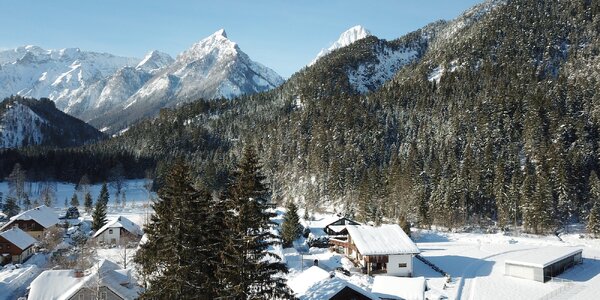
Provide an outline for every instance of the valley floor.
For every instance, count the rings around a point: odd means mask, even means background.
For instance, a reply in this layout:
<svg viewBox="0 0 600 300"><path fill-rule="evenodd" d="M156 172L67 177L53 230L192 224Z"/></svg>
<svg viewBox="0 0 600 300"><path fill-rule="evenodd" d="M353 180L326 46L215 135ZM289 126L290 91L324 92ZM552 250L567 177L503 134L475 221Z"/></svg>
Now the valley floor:
<svg viewBox="0 0 600 300"><path fill-rule="evenodd" d="M421 255L449 274L452 279L450 283L446 283L446 279L419 260L414 260L414 276L422 276L426 278L429 289L426 293L427 299L491 299L596 299L600 293L600 239L590 239L582 235L582 229L575 226L559 238L555 236L535 236L522 234L511 236L500 233L495 234L479 233L450 233L433 230L413 230L413 237L421 251ZM543 249L550 246L577 246L583 249L584 264L578 265L564 273L555 281L544 283L504 276L504 261L515 258L529 249ZM296 242L293 248L276 248L272 250L282 256L289 268L288 280L292 281L317 260L320 267L332 273L339 266L351 271L354 265L343 256L325 249L307 247L305 242L302 238ZM16 298L25 294L28 285L46 266L47 257L38 253L18 268L11 267L0 269L0 300ZM128 203L125 207L109 206L109 219L122 215L142 226L152 211L149 207L148 194L143 188L143 181L128 181L126 189ZM353 271L349 277L336 271L335 275L367 290L372 287L373 278ZM312 221L300 221L315 232L337 219L335 215L322 214L314 216ZM107 248L96 251L97 259L108 258L122 265L122 256L118 248ZM57 212L64 212L61 199L72 196L74 185L59 184ZM280 224L283 210L278 209L278 217L274 220ZM95 200L99 186L93 186L91 190ZM6 184L0 183L0 192L7 193ZM90 215L83 215L84 220L91 220ZM115 193L111 189L111 202Z"/></svg>

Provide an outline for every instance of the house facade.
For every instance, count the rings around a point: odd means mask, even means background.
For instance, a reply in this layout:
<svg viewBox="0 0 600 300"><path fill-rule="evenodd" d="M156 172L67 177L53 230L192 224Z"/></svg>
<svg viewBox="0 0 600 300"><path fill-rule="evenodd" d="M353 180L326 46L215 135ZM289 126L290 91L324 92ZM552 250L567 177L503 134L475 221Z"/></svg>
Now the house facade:
<svg viewBox="0 0 600 300"><path fill-rule="evenodd" d="M410 277L413 273L413 259L415 255L420 253L419 249L398 225L383 225L378 227L363 225L347 225L348 235L343 237L336 237L329 240L335 250L344 254L349 258L362 266L365 273L370 275L377 274L386 274L392 276L399 276Z"/></svg>
<svg viewBox="0 0 600 300"><path fill-rule="evenodd" d="M41 240L47 230L59 223L58 215L48 207L43 205L38 207L28 210L10 218L10 221L3 226L0 231L4 231L13 227L17 227L26 232L37 240Z"/></svg>
<svg viewBox="0 0 600 300"><path fill-rule="evenodd" d="M33 247L36 241L36 240L27 233L17 227L15 227L0 233L0 265L11 263L22 263L30 257L34 252Z"/></svg>
<svg viewBox="0 0 600 300"><path fill-rule="evenodd" d="M139 226L130 220L120 215L117 219L112 220L105 225L96 232L93 236L97 241L102 243L109 244L120 244L125 238L129 241L138 240L142 237L142 232Z"/></svg>

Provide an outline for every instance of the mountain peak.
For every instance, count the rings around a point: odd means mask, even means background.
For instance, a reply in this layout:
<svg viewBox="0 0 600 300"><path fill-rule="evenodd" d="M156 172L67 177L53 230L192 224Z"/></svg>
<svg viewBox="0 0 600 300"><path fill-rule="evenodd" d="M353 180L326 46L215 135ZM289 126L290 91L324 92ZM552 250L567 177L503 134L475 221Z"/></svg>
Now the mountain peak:
<svg viewBox="0 0 600 300"><path fill-rule="evenodd" d="M224 29L221 29L196 43L190 48L182 53L177 57L177 60L193 60L204 57L213 53L217 55L235 55L238 51L237 44L228 39L226 33Z"/></svg>
<svg viewBox="0 0 600 300"><path fill-rule="evenodd" d="M317 60L331 52L335 50L349 45L357 41L372 35L369 31L360 25L356 25L343 32L339 37L337 41L332 44L329 48L321 50L313 61L309 63L309 66L314 64Z"/></svg>
<svg viewBox="0 0 600 300"><path fill-rule="evenodd" d="M220 29L214 33L213 32L213 36L220 36L226 38L227 38L227 35L225 30L224 29Z"/></svg>
<svg viewBox="0 0 600 300"><path fill-rule="evenodd" d="M145 56L135 68L150 71L156 70L171 64L174 60L169 54L154 50L146 54Z"/></svg>

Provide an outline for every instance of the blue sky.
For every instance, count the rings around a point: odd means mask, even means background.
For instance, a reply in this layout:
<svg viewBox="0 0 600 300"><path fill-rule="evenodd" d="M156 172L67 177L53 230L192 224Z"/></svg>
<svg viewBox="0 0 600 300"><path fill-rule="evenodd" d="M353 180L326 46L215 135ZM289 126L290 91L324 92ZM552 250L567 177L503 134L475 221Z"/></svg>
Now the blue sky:
<svg viewBox="0 0 600 300"><path fill-rule="evenodd" d="M79 47L84 50L107 52L119 55L141 57L150 50L160 50L175 56L196 42L221 28L225 29L230 39L235 42L253 59L275 70L286 78L312 60L321 48L326 48L337 39L340 33L355 25L362 25L380 38L394 39L439 19L451 19L482 0L381 0L373 1L341 0L310 0L300 1L278 0L165 1L101 0L96 1L68 0L44 1L21 0L2 2L0 24L0 45L3 49L32 44L47 48Z"/></svg>

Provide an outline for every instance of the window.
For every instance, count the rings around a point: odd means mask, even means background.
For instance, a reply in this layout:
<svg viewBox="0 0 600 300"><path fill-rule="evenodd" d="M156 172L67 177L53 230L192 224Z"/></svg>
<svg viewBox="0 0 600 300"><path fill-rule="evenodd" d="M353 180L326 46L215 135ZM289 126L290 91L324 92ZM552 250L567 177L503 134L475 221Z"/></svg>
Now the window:
<svg viewBox="0 0 600 300"><path fill-rule="evenodd" d="M100 298L101 300L105 300L108 299L107 296L107 292L104 291L100 293Z"/></svg>
<svg viewBox="0 0 600 300"><path fill-rule="evenodd" d="M113 234L113 229L109 229L109 234Z"/></svg>
<svg viewBox="0 0 600 300"><path fill-rule="evenodd" d="M84 293L82 292L78 294L80 295L78 296L79 300L84 300L85 298Z"/></svg>
<svg viewBox="0 0 600 300"><path fill-rule="evenodd" d="M399 263L398 266L400 268L406 268L407 267L407 263Z"/></svg>
<svg viewBox="0 0 600 300"><path fill-rule="evenodd" d="M34 228L34 224L32 223L29 224L29 229L33 229Z"/></svg>

